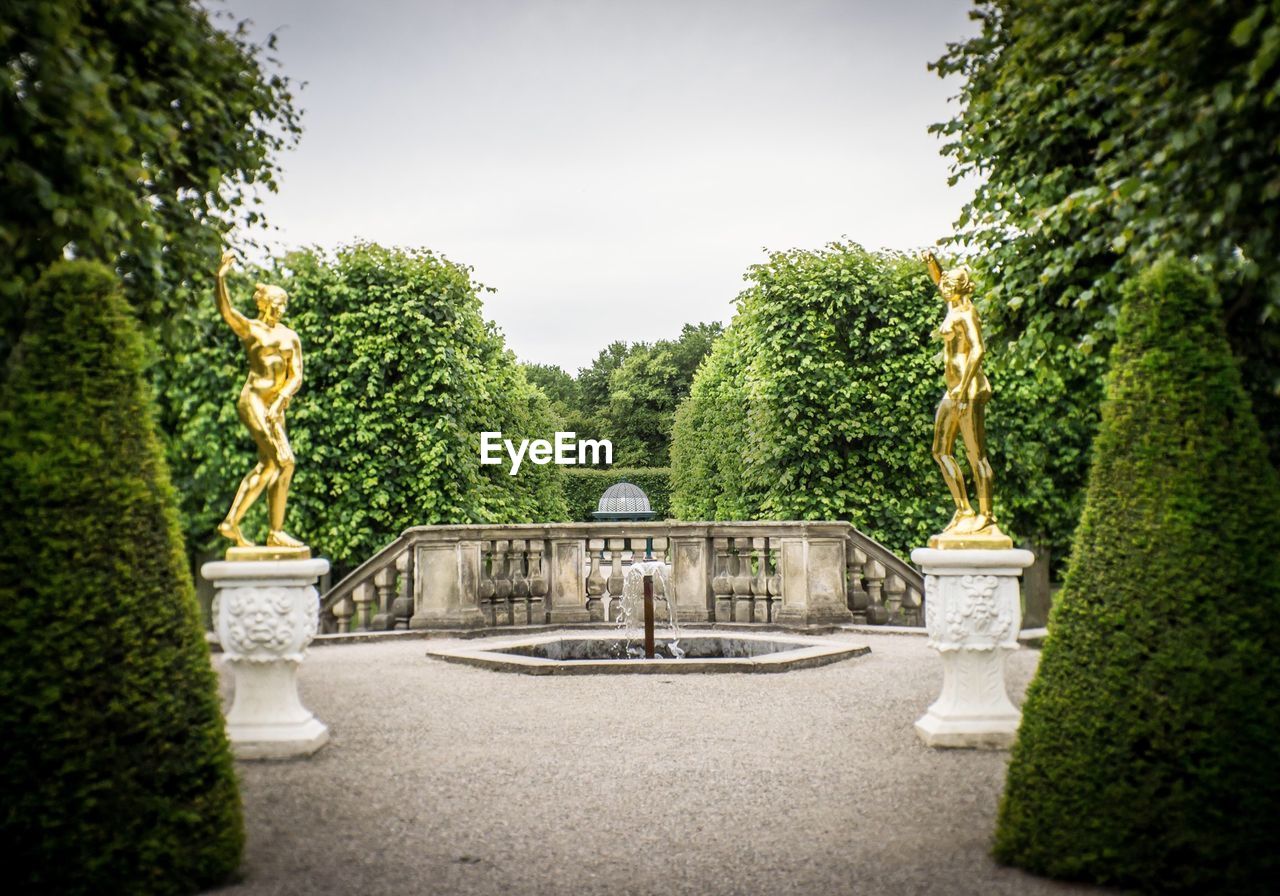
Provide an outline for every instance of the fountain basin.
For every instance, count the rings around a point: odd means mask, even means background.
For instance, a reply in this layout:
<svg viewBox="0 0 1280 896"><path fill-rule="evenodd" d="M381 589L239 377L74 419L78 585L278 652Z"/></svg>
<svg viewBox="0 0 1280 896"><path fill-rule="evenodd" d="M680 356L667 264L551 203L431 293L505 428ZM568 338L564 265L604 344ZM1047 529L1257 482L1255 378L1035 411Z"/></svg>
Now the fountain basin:
<svg viewBox="0 0 1280 896"><path fill-rule="evenodd" d="M798 635L733 633L687 630L680 633L679 645L687 654L682 658L615 658L620 637L612 633L559 633L536 637L496 640L480 646L427 648L428 657L495 670L536 675L614 674L771 673L820 666L869 653L869 647ZM657 638L658 651L665 653L670 637Z"/></svg>

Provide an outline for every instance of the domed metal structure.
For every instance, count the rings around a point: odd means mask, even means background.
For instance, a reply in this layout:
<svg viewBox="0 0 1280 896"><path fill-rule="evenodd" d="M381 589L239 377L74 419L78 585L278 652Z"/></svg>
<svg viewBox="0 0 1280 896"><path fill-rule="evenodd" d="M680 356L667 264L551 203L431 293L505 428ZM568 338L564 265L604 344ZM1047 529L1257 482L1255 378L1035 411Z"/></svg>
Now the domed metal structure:
<svg viewBox="0 0 1280 896"><path fill-rule="evenodd" d="M654 518L655 514L652 510L647 496L642 489L631 483L623 481L615 484L606 489L598 502L598 509L591 515L598 520L649 520Z"/></svg>

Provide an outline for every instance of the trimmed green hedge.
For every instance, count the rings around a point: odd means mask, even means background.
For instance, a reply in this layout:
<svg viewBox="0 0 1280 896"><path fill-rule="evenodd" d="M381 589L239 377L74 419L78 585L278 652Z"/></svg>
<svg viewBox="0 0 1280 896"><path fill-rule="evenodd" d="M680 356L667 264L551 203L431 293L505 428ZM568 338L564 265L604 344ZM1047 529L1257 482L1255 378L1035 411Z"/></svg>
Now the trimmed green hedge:
<svg viewBox="0 0 1280 896"><path fill-rule="evenodd" d="M1134 887L1150 892L1227 893L1268 892L1280 872L1273 827L1280 785L1280 489L1227 344L1221 308L1210 284L1184 262L1164 262L1131 285L1122 308L1085 506L1064 588L1053 610L1038 674L1029 687L998 820L995 849L998 859L1050 876Z"/></svg>
<svg viewBox="0 0 1280 896"><path fill-rule="evenodd" d="M569 518L574 521L587 522L593 521L592 513L597 509L599 498L610 485L625 481L637 485L646 493L657 519L669 519L671 512L670 470L666 468L615 468L606 470L587 468L565 468L563 478L565 495L570 514Z"/></svg>
<svg viewBox="0 0 1280 896"><path fill-rule="evenodd" d="M175 511L175 498L153 423L152 398L142 376L143 350L137 327L108 269L88 262L62 262L50 268L32 291L26 327L12 354L0 394L0 714L5 756L0 765L0 839L6 846L5 876L18 892L165 894L189 893L220 884L238 867L243 843L241 810L209 653L204 641Z"/></svg>

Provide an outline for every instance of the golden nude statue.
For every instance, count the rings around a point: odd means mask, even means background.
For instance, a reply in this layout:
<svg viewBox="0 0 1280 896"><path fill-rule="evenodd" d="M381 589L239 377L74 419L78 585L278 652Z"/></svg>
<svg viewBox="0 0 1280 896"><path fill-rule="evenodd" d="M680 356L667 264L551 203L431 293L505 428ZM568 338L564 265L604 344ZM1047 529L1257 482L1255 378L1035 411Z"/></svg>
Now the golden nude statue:
<svg viewBox="0 0 1280 896"><path fill-rule="evenodd" d="M947 303L947 313L938 331L943 343L946 391L936 410L932 454L952 495L957 510L943 532L930 538L929 546L935 548L1012 548L1012 540L997 527L992 507L993 473L988 457L985 432L985 406L991 395L990 384L981 368L985 352L978 313L972 301L974 283L967 269L960 267L945 272L932 252L925 252L922 257L932 279ZM974 481L977 512L971 507L963 474L954 453L957 436L962 438Z"/></svg>
<svg viewBox="0 0 1280 896"><path fill-rule="evenodd" d="M309 548L283 530L288 491L296 462L286 434L284 411L302 384L303 368L300 342L295 332L280 323L287 306L287 295L281 287L257 284L254 295L259 317L251 320L232 306L225 278L235 259L230 252L224 252L216 280L216 300L221 315L245 347L250 370L237 402L237 413L254 438L259 462L244 476L227 515L216 531L236 544L226 552L226 560L273 559L304 559L310 557ZM267 491L269 532L265 546L253 546L241 533L240 524L245 514L263 491Z"/></svg>

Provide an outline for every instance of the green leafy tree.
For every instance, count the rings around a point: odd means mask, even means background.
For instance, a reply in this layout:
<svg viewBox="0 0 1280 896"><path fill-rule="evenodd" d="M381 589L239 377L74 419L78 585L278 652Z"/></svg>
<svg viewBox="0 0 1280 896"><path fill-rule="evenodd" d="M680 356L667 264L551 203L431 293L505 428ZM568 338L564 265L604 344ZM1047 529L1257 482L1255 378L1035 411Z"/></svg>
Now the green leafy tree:
<svg viewBox="0 0 1280 896"><path fill-rule="evenodd" d="M578 408L580 402L578 385L574 378L560 367L553 365L522 362L521 366L528 381L539 388L551 402L552 410L564 417L573 412Z"/></svg>
<svg viewBox="0 0 1280 896"><path fill-rule="evenodd" d="M671 451L672 465L672 514L679 520L742 520L754 518L765 498L759 483L746 481L743 475L743 451L748 435L747 408L752 385L747 378L750 366L743 343L747 338L744 327L735 320L715 343L694 377L689 398L680 405L674 417Z"/></svg>
<svg viewBox="0 0 1280 896"><path fill-rule="evenodd" d="M521 366L529 382L540 390L550 400L550 410L558 430L575 433L578 439L597 439L607 438L607 426L599 413L588 410L583 404L579 384L572 376L558 366L523 362Z"/></svg>
<svg viewBox="0 0 1280 896"><path fill-rule="evenodd" d="M187 894L220 884L239 864L243 840L240 806L208 649L204 641L163 455L153 424L151 393L142 376L143 352L139 329L107 268L88 262L60 262L34 286L23 337L10 355L0 395L0 646L0 726L5 733L5 754L0 771L5 807L0 816L9 885L24 893Z"/></svg>
<svg viewBox="0 0 1280 896"><path fill-rule="evenodd" d="M24 318L26 290L43 269L70 249L77 257L101 260L123 271L128 295L148 325L167 319L180 300L182 280L216 263L221 244L232 225L260 223L255 189L275 190L275 155L295 141L301 129L287 78L270 72L269 49L249 42L246 23L221 31L201 4L188 0L9 0L0 27L0 122L0 160L0 358L16 340Z"/></svg>
<svg viewBox="0 0 1280 896"><path fill-rule="evenodd" d="M470 269L423 250L394 250L358 243L331 254L308 251L288 255L275 270L258 272L255 278L283 286L290 298L286 321L301 337L305 372L303 389L288 408L288 428L299 465L290 491L289 530L342 567L357 564L409 526L419 524L558 520L566 516L557 466L524 464L516 477L508 475L508 464L480 465L480 433L499 430L508 438L550 438L556 424L546 397L532 385L494 327L483 319L478 284L472 281ZM218 544L214 529L255 455L248 433L236 417L235 398L245 375L244 350L216 314L212 295L186 318L181 350L157 369L171 439L171 455L189 541L200 549ZM243 281L231 294L243 304L251 291ZM246 535L260 536L251 511Z"/></svg>
<svg viewBox="0 0 1280 896"><path fill-rule="evenodd" d="M614 342L601 350L590 367L580 369L575 380L559 367L524 363L525 375L547 395L562 428L576 432L579 438L609 439L614 447L613 467L663 467L669 462L671 434L676 407L688 396L695 372L724 327L717 322L684 325L678 338L647 343Z"/></svg>
<svg viewBox="0 0 1280 896"><path fill-rule="evenodd" d="M955 242L980 258L992 288L984 310L993 333L1015 345L1023 368L1053 364L1062 383L1063 415L1089 418L1116 322L1120 283L1167 250L1198 257L1208 266L1223 295L1229 339L1276 461L1280 456L1280 268L1273 259L1280 236L1280 104L1280 4L1272 0L1221 0L1192 4L1171 0L1106 0L1087 4L1058 0L982 0L971 15L982 24L976 37L954 44L934 66L940 75L964 77L957 117L932 128L944 137L956 179L973 174L980 184L959 218ZM1051 468L1067 481L1081 481L1087 451L1069 434L1070 447Z"/></svg>
<svg viewBox="0 0 1280 896"><path fill-rule="evenodd" d="M670 444L675 411L689 393L695 373L723 328L718 322L683 325L680 338L633 345L624 359L610 375L610 392L606 417L606 431L614 441L617 462L632 466L664 466L669 463Z"/></svg>
<svg viewBox="0 0 1280 896"><path fill-rule="evenodd" d="M1221 308L1210 282L1183 262L1163 262L1138 280L1123 303L1086 503L1062 596L1052 611L1042 661L1028 692L997 825L996 854L1000 860L1053 876L1135 887L1148 892L1269 893L1280 867L1271 832L1280 789L1280 654L1280 487L1227 346Z"/></svg>
<svg viewBox="0 0 1280 896"><path fill-rule="evenodd" d="M618 340L611 343L598 353L591 366L580 369L577 378L581 403L580 407L584 409L594 409L598 413L607 408L612 394L611 379L614 372L623 362L632 349L625 341Z"/></svg>

